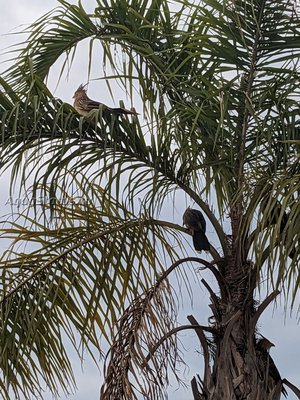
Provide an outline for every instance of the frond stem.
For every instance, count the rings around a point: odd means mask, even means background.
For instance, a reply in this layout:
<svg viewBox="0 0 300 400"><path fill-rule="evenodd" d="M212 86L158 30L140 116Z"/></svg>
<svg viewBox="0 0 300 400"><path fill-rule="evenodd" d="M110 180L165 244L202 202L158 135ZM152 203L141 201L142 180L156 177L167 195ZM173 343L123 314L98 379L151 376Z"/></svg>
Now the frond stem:
<svg viewBox="0 0 300 400"><path fill-rule="evenodd" d="M256 311L252 319L251 318L250 329L250 334L251 336L253 332L254 334L255 327L259 318L263 312L268 306L280 293L280 291L279 290L275 290L268 296L265 299L259 306Z"/></svg>
<svg viewBox="0 0 300 400"><path fill-rule="evenodd" d="M243 222L243 194L242 190L244 183L244 174L245 154L247 133L249 121L249 109L248 104L251 99L252 88L254 82L258 56L258 44L261 36L260 29L264 7L265 7L265 0L263 0L260 6L259 16L258 16L256 32L253 45L249 71L247 75L243 79L241 85L242 90L245 82L247 86L244 94L242 106L239 113L240 119L242 119L241 127L241 132L237 157L237 197L236 202L231 211L233 243L234 243L236 252L235 257L238 257L237 264L241 264L240 255L241 253L240 248L240 244L243 239L239 233L241 222Z"/></svg>
<svg viewBox="0 0 300 400"><path fill-rule="evenodd" d="M163 342L173 335L176 334L181 331L186 330L191 330L191 329L195 330L206 331L210 333L216 333L215 329L197 324L195 325L184 325L174 328L168 332L163 336L161 338L153 347L149 353L145 358L147 362L150 361L151 358L155 352L161 345Z"/></svg>
<svg viewBox="0 0 300 400"><path fill-rule="evenodd" d="M7 293L3 297L0 301L0 303L5 301L9 297L15 293L25 285L52 265L63 258L68 254L84 245L107 235L111 234L131 228L139 225L143 222L146 226L154 223L156 225L167 227L181 231L187 233L187 229L177 224L172 223L167 221L161 221L152 219L144 220L140 220L129 221L124 223L97 233L93 234L77 243L72 246L50 260L40 267L29 276L26 278ZM200 263L204 265L211 270L214 274L217 280L221 283L222 278L218 271L210 263L205 260L200 259L196 257L190 257L178 261L171 266L168 270L166 270L158 280L155 286L159 286L162 281L179 265L184 262L192 261Z"/></svg>

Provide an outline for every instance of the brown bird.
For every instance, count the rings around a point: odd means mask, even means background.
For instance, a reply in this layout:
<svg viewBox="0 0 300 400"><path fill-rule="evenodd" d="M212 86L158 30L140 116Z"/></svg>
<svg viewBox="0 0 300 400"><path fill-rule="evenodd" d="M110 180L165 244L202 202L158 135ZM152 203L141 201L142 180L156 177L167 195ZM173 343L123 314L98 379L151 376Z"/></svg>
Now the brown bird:
<svg viewBox="0 0 300 400"><path fill-rule="evenodd" d="M193 241L194 247L196 251L210 250L210 245L208 240L205 234L206 228L206 222L202 213L198 210L188 207L183 215L183 223L191 232L193 237Z"/></svg>
<svg viewBox="0 0 300 400"><path fill-rule="evenodd" d="M101 106L104 106L102 111L104 117L108 117L113 114L118 115L127 114L133 115L137 115L136 111L132 111L122 108L111 108L97 101L92 100L88 97L86 92L85 85L81 84L74 94L73 98L75 99L73 105L76 110L80 115L84 116L88 115L90 111L97 109Z"/></svg>
<svg viewBox="0 0 300 400"><path fill-rule="evenodd" d="M277 385L281 385L281 391L284 396L287 397L287 392L283 386L281 377L279 372L272 358L269 353L271 347L274 347L274 344L267 339L263 338L258 340L256 344L256 352L257 356L259 373L262 380L267 382L267 388L270 393Z"/></svg>

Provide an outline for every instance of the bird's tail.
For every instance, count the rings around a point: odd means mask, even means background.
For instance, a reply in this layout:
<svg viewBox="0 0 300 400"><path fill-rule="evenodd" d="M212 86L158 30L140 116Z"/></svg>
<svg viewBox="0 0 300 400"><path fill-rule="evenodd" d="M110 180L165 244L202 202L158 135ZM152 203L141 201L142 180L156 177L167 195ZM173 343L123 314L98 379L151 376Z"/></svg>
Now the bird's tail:
<svg viewBox="0 0 300 400"><path fill-rule="evenodd" d="M137 115L137 112L134 110L129 110L122 108L108 108L108 110L115 114L120 115L124 114L131 115Z"/></svg>
<svg viewBox="0 0 300 400"><path fill-rule="evenodd" d="M210 249L210 245L208 240L205 234L202 230L198 230L200 231L194 231L193 237L193 241L194 247L196 251L208 250Z"/></svg>

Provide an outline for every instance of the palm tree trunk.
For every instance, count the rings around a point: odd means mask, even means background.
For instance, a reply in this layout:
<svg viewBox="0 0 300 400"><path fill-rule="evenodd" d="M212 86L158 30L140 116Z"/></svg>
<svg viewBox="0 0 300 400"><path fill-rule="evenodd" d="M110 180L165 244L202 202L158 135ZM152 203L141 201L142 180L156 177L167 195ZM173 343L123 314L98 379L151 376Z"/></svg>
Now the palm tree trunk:
<svg viewBox="0 0 300 400"><path fill-rule="evenodd" d="M194 400L239 400L243 399L252 400L278 400L281 394L282 382L270 382L269 373L261 368L261 354L257 351L255 334L257 320L269 303L278 295L278 291L273 292L260 306L255 305L253 296L257 275L256 267L249 262L242 265L235 263L239 259L232 250L228 260L221 260L217 265L222 278L222 285L219 295L214 294L211 288L204 282L210 293L211 307L213 311L215 334L208 340L204 333L199 339L203 349L205 365L203 379L194 377L191 383ZM197 323L193 317L188 318L193 325Z"/></svg>

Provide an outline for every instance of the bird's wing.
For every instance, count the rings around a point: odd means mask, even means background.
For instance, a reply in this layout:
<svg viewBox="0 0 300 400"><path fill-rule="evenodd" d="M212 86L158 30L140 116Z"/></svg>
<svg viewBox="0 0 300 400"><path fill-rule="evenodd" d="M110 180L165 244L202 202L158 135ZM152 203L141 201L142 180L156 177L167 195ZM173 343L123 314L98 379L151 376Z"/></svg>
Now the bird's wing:
<svg viewBox="0 0 300 400"><path fill-rule="evenodd" d="M206 229L206 223L205 219L203 215L200 211L196 210L199 212L197 213L198 219L198 225L201 230L205 233Z"/></svg>
<svg viewBox="0 0 300 400"><path fill-rule="evenodd" d="M85 103L87 109L91 110L94 109L99 108L100 105L104 105L103 104L97 101L90 99L88 99Z"/></svg>
<svg viewBox="0 0 300 400"><path fill-rule="evenodd" d="M111 113L116 114L129 114L134 115L137 113L123 108L112 108L105 105L104 104L97 101L91 100L93 99L88 99L88 101L86 101L86 107L88 110L92 110L100 107L101 106L105 107L106 110Z"/></svg>
<svg viewBox="0 0 300 400"><path fill-rule="evenodd" d="M113 108L107 107L107 108L111 113L118 114L126 114L135 115L138 114L134 111L132 111L122 108Z"/></svg>

